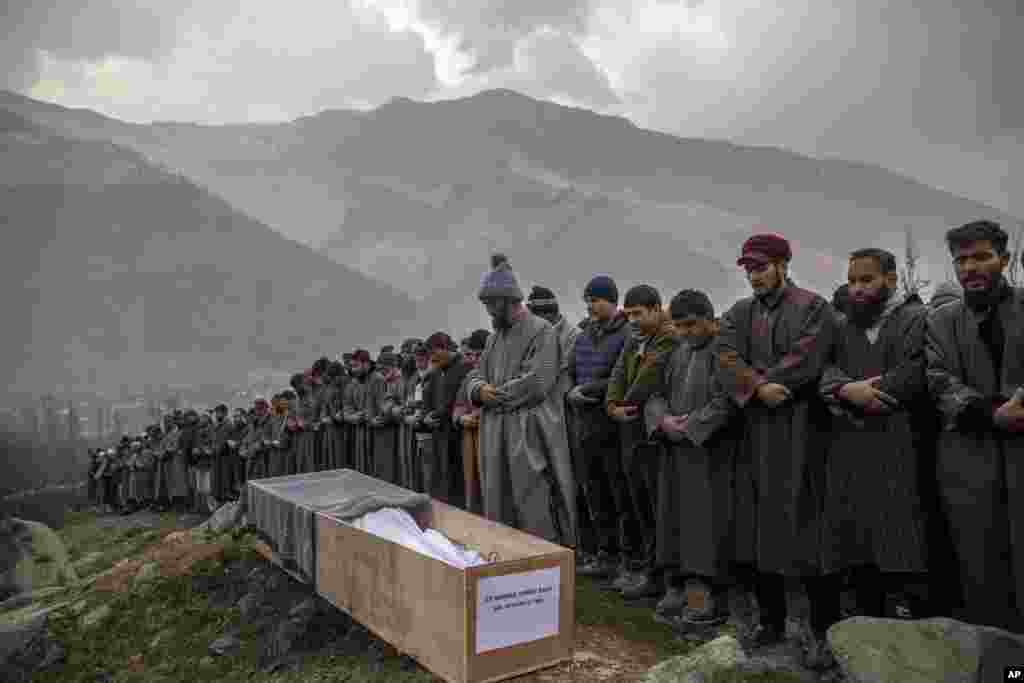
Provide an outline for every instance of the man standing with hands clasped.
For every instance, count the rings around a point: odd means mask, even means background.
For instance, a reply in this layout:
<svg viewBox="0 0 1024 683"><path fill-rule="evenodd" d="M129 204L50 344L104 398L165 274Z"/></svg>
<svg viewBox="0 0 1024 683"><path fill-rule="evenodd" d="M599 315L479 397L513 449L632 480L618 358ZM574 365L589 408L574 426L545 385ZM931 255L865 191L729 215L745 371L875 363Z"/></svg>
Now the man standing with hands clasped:
<svg viewBox="0 0 1024 683"><path fill-rule="evenodd" d="M760 612L760 627L743 630L747 647L781 642L786 632L786 578L803 580L810 604L810 631L803 629L806 663L817 668L831 664L823 632L830 626L819 563L821 487L824 465L822 435L816 427L822 420L818 387L837 320L833 308L821 296L795 285L787 275L792 252L788 241L776 234L758 234L745 241L738 263L745 271L754 295L739 301L724 315L715 347L723 387L742 414L743 434L736 453L735 514L736 562L749 565Z"/></svg>
<svg viewBox="0 0 1024 683"><path fill-rule="evenodd" d="M565 546L575 547L575 509L569 501L574 501L574 492L564 490L555 471L565 471L556 460L568 464L569 455L561 393L557 391L560 371L559 341L550 323L530 313L523 304L524 296L505 256L497 253L491 260L492 270L483 276L478 294L492 320L495 331L490 337L478 367L467 375L467 393L473 404L482 406L480 423L481 473L484 516Z"/></svg>
<svg viewBox="0 0 1024 683"><path fill-rule="evenodd" d="M961 618L973 623L996 626L1018 632L1024 631L1024 403L1024 289L1010 286L1003 275L1009 262L1008 235L999 225L980 220L948 231L946 239L964 296L933 311L926 330L927 384L945 423L936 451L938 488L943 511L947 516L960 571L965 609Z"/></svg>

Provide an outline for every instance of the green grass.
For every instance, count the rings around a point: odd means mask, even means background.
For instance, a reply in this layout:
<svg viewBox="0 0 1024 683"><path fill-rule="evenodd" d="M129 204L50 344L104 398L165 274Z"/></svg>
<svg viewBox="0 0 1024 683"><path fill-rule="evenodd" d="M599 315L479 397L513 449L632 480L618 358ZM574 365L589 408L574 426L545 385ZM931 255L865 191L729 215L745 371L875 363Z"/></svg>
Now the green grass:
<svg viewBox="0 0 1024 683"><path fill-rule="evenodd" d="M660 657L666 658L686 654L695 648L695 644L677 640L671 628L654 621L652 617L652 609L648 607L634 607L624 603L620 595L612 592L602 591L594 580L578 576L576 580L576 623L580 625L599 626L607 627L619 632L627 640L654 645Z"/></svg>
<svg viewBox="0 0 1024 683"><path fill-rule="evenodd" d="M212 606L208 593L196 587L196 579L224 573L226 563L256 560L253 535L238 533L228 537L222 555L195 565L191 576L158 578L141 589L119 594L104 593L78 586L46 600L50 602L70 601L80 607L77 614L66 608L50 617L52 630L67 652L66 664L32 679L41 683L93 683L100 672L110 673L116 683L355 683L426 683L436 680L423 670L403 671L398 656L387 657L378 671L371 671L365 656L305 656L298 671L267 674L258 672L261 639L256 626L243 620L236 608ZM625 640L654 646L659 660L689 653L698 645L676 639L671 629L653 621L650 607L631 607L615 594L601 591L595 582L582 578L577 580L576 615L578 624L605 627L619 633ZM94 514L76 513L69 515L61 532L73 561L95 551L103 554L87 573L103 571L120 560L134 555L178 527L174 516L163 516L159 530L132 529L125 532L99 526ZM708 679L710 683L794 683L799 679L789 674L743 674L724 672ZM230 657L212 657L207 650L211 642L233 628L238 630L242 648ZM105 604L113 610L110 616L88 630L80 625L81 616ZM132 656L142 655L142 669L134 673L129 666ZM159 634L162 642L154 649L150 644Z"/></svg>

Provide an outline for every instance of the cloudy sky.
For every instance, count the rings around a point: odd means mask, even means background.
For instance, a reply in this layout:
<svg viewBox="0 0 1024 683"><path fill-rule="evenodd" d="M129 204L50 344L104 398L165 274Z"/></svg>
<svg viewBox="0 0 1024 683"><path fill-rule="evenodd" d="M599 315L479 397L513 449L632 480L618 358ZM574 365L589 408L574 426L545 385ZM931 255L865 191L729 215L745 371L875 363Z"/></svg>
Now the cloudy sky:
<svg viewBox="0 0 1024 683"><path fill-rule="evenodd" d="M3 0L0 9L0 63L6 66L0 86L67 106L90 108L129 121L176 120L219 122L283 120L331 108L371 108L394 96L442 100L497 86L629 118L637 125L691 137L727 138L742 143L783 147L811 155L876 163L1024 217L1024 112L1024 94L1019 73L1024 57L1024 0L414 0Z"/></svg>

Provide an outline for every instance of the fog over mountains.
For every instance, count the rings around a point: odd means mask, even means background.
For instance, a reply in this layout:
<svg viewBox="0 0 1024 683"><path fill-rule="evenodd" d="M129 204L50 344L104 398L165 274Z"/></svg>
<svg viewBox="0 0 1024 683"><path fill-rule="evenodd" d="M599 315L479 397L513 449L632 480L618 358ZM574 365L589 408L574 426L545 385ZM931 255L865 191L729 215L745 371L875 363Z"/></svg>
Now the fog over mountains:
<svg viewBox="0 0 1024 683"><path fill-rule="evenodd" d="M493 249L506 252L525 289L535 282L555 290L573 317L582 314L581 288L595 272L611 272L624 288L641 280L661 287L666 298L683 287L703 287L722 308L746 290L734 261L741 241L759 227L782 232L795 243L794 277L828 295L844 275L847 252L874 244L902 253L905 229L912 229L933 281L948 275L941 235L945 228L978 218L993 218L1014 234L1021 222L985 205L937 190L880 168L836 160L815 160L777 149L741 147L727 142L679 138L638 128L629 122L496 89L460 100L424 103L398 98L370 112L332 110L286 123L209 126L175 123L133 124L0 92L0 106L50 130L42 147L5 134L5 145L44 168L66 145L86 166L80 177L52 169L38 181L7 152L0 168L10 203L2 211L17 226L60 225L67 255L93 241L99 255L113 249L128 278L133 256L150 288L143 296L101 279L71 294L65 289L99 267L50 259L32 282L46 281L70 299L45 304L76 318L22 330L24 344L41 334L53 353L70 343L78 364L128 344L146 358L169 350L163 335L124 321L169 319L178 347L193 338L199 350L182 356L177 367L220 367L217 360L198 361L223 345L275 359L309 360L314 345L332 344L331 354L351 348L351 340L427 334L442 326L459 335L485 323L475 291ZM86 303L106 296L130 296L140 312L120 315L109 305L99 321L85 317ZM181 297L168 258L206 274L206 284ZM40 232L19 226L18 253L40 251ZM112 171L130 163L151 181L141 187ZM100 195L81 189L84 183L114 173ZM328 333L355 315L355 324L336 337ZM195 236L188 240L159 237L177 231ZM116 236L106 223L132 226ZM400 325L410 315L415 299L417 322ZM309 288L311 281L327 282L321 292ZM85 215L91 227L71 229ZM378 287L352 271L386 284ZM216 302L209 310L200 295Z"/></svg>
<svg viewBox="0 0 1024 683"><path fill-rule="evenodd" d="M399 335L402 319L414 315L413 302L403 294L284 237L240 212L208 191L151 164L135 152L100 140L72 140L0 109L0 224L5 244L0 251L0 281L7 296L0 373L9 394L56 391L62 394L102 392L115 396L162 384L228 385L245 380L248 371L264 367L301 368L319 353L335 353L338 344L372 344L379 335ZM343 301L350 297L377 303L358 312L363 325L348 324Z"/></svg>

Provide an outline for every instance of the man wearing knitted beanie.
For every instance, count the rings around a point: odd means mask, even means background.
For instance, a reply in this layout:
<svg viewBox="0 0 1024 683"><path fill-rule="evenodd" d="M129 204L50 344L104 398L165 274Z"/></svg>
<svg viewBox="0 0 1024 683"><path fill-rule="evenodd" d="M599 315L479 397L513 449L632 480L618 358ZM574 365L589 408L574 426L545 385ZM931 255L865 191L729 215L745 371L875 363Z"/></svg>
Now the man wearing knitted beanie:
<svg viewBox="0 0 1024 683"><path fill-rule="evenodd" d="M491 519L557 543L574 547L576 542L576 506L561 392L557 390L560 368L558 337L550 323L530 313L523 304L524 296L505 255L496 253L491 260L492 269L482 277L478 295L492 320L495 331L477 367L466 378L466 392L473 404L481 407L480 428L480 469L484 516Z"/></svg>
<svg viewBox="0 0 1024 683"><path fill-rule="evenodd" d="M560 312L556 296L553 291L544 287L535 284L527 301L527 308L534 314L548 321L554 328L559 340L560 369L559 382L559 389L563 395L571 388L568 376L568 355L575 343L576 338L580 330L573 325L569 324L565 317Z"/></svg>

